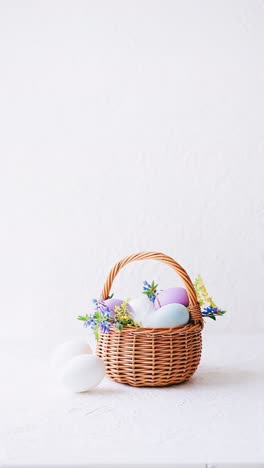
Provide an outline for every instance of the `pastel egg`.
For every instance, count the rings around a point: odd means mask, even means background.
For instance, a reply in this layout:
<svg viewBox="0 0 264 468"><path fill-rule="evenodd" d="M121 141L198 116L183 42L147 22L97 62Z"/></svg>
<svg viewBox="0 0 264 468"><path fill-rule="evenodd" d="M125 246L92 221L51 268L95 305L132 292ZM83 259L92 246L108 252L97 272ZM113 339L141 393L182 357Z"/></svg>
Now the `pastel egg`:
<svg viewBox="0 0 264 468"><path fill-rule="evenodd" d="M115 311L114 313L114 308L117 306L119 306L125 301L120 299L115 298L111 298L104 301L105 304L109 307L110 311L110 316L114 317ZM128 306L128 310L132 315L133 313L133 311L129 303Z"/></svg>
<svg viewBox="0 0 264 468"><path fill-rule="evenodd" d="M105 366L103 360L94 355L83 354L72 359L66 364L61 369L59 373L59 381L68 389L73 392L83 392L88 391L96 387L102 380L105 374Z"/></svg>
<svg viewBox="0 0 264 468"><path fill-rule="evenodd" d="M153 313L146 316L144 321L142 325L147 328L169 328L186 325L189 321L189 311L184 305L180 304L168 304L153 311Z"/></svg>
<svg viewBox="0 0 264 468"><path fill-rule="evenodd" d="M158 308L164 306L168 304L176 303L181 304L185 306L189 306L189 301L186 289L182 287L176 287L174 288L169 288L160 292L155 302L155 308Z"/></svg>
<svg viewBox="0 0 264 468"><path fill-rule="evenodd" d="M58 346L53 353L51 360L51 365L54 370L59 368L76 356L86 354L92 354L92 350L89 344L84 340L76 338L68 341Z"/></svg>
<svg viewBox="0 0 264 468"><path fill-rule="evenodd" d="M145 317L153 313L154 309L154 304L150 301L146 295L140 294L142 295L135 298L130 301L130 306L132 307L133 311L133 316L136 321L140 323L142 323L143 322Z"/></svg>

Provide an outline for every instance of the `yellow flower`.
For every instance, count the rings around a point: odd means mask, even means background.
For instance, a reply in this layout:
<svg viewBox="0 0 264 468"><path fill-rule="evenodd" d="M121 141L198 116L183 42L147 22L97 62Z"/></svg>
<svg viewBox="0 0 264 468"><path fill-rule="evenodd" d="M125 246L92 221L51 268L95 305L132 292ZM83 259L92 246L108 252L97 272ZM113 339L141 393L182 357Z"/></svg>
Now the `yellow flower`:
<svg viewBox="0 0 264 468"><path fill-rule="evenodd" d="M199 274L195 280L194 285L197 295L198 301L202 307L204 304L208 304L211 307L217 307L215 303L212 298L213 297L210 297L208 293L202 278Z"/></svg>

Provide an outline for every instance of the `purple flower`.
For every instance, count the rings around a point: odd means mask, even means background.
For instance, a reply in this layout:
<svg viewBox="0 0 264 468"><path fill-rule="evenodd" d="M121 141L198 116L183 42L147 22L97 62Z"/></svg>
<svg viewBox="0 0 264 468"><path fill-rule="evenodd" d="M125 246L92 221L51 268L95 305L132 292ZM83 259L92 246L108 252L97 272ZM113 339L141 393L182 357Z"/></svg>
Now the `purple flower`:
<svg viewBox="0 0 264 468"><path fill-rule="evenodd" d="M107 318L109 317L110 311L109 307L106 305L102 297L99 301L95 299L93 299L93 303L95 304L96 308L96 310L106 317Z"/></svg>

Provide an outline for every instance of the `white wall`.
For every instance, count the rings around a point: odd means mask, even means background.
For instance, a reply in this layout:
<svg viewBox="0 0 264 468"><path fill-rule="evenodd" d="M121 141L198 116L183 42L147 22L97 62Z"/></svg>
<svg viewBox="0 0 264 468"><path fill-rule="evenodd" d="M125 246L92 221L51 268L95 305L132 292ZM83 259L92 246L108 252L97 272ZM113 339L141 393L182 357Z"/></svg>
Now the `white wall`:
<svg viewBox="0 0 264 468"><path fill-rule="evenodd" d="M206 326L209 332L264 330L264 316L262 294L264 286L264 202L263 198L264 100L264 3L257 0L141 1L10 1L0 0L0 148L1 258L0 273L1 335L42 337L44 341L83 332L74 317L89 310L90 298L98 295L108 269L123 256L145 249L163 251L181 262L193 278L200 272L219 305L229 310L228 316ZM140 288L142 280L157 278L164 287L173 285L175 275L165 267L152 262L128 267L120 276L114 288L116 295L131 296Z"/></svg>

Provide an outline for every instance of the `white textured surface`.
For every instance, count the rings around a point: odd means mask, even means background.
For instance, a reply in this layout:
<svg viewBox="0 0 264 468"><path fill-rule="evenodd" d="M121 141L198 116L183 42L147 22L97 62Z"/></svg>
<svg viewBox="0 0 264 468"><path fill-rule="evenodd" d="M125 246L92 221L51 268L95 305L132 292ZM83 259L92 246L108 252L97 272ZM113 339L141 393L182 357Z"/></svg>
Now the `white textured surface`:
<svg viewBox="0 0 264 468"><path fill-rule="evenodd" d="M0 159L0 223L0 285L1 335L50 339L55 344L81 329L74 317L89 310L90 299L99 294L106 274L119 257L141 250L159 250L172 255L188 269L192 278L200 271L219 305L231 311L225 319L206 325L209 331L239 330L244 331L264 330L263 304L259 296L264 284L264 205L263 196L264 102L263 84L264 68L264 3L260 0L199 0L182 1L166 0L47 0L31 1L1 0L0 5ZM127 267L113 288L116 294L129 298L139 292L142 280L155 278L165 287L174 285L174 275L165 268L152 264Z"/></svg>
<svg viewBox="0 0 264 468"><path fill-rule="evenodd" d="M264 461L263 429L264 409L263 397L264 391L264 335L235 335L211 336L205 333L203 359L200 368L190 382L179 386L160 389L137 389L117 384L106 379L94 392L82 394L71 394L52 383L47 366L47 351L33 343L9 342L1 344L0 435L0 465L56 464L101 463L167 463L202 463L242 462L250 464Z"/></svg>

